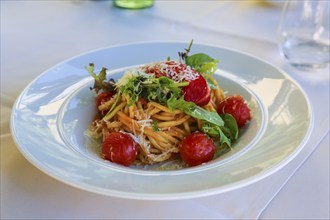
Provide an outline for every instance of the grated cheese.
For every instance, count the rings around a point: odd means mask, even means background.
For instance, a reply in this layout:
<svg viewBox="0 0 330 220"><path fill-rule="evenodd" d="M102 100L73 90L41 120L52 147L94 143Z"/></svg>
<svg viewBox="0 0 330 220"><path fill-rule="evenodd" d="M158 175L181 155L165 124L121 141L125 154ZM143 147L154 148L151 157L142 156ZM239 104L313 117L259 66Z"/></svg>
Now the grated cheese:
<svg viewBox="0 0 330 220"><path fill-rule="evenodd" d="M151 146L150 147L150 142L146 140L144 133L145 126L146 127L151 127L153 120L149 118L151 117L148 114L146 119L139 120L135 121L141 126L141 131L139 135L135 130L135 128L134 123L132 127L133 131L133 135L132 133L124 132L130 135L134 140L136 142L142 146L143 146L148 150L149 150Z"/></svg>

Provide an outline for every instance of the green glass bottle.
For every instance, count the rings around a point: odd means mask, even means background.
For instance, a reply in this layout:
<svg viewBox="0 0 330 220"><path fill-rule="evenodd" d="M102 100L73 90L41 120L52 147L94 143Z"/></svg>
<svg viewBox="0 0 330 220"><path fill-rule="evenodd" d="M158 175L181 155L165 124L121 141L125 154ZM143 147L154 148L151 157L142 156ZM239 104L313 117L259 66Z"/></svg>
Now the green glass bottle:
<svg viewBox="0 0 330 220"><path fill-rule="evenodd" d="M131 9L138 9L147 8L152 6L154 2L154 0L114 0L114 5L117 7Z"/></svg>

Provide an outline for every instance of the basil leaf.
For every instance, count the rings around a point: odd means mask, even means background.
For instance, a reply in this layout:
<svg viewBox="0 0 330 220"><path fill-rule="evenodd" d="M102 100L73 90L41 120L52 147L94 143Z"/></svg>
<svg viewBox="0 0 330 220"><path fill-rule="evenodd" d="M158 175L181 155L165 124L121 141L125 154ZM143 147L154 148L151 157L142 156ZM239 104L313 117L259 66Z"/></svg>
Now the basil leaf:
<svg viewBox="0 0 330 220"><path fill-rule="evenodd" d="M194 68L198 68L205 64L212 62L215 62L215 60L208 55L203 53L198 53L187 57L186 60L185 59L187 65L192 67Z"/></svg>
<svg viewBox="0 0 330 220"><path fill-rule="evenodd" d="M203 77L205 78L208 85L211 89L218 89L216 85L212 82L209 77L217 70L217 63L218 61L205 54L201 53L199 53L187 57L186 59L186 63L187 65L192 67L193 68L197 71L201 73L202 73Z"/></svg>

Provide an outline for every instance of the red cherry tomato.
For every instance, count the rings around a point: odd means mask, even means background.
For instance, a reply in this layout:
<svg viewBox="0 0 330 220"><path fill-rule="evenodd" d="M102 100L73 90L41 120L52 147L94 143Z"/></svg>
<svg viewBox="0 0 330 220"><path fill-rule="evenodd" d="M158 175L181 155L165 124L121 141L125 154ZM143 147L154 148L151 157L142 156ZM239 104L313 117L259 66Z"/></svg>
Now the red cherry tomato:
<svg viewBox="0 0 330 220"><path fill-rule="evenodd" d="M195 166L209 161L213 158L215 151L215 147L213 141L209 138L203 133L199 132L195 132L185 137L182 141L179 146L180 154L181 158L190 166Z"/></svg>
<svg viewBox="0 0 330 220"><path fill-rule="evenodd" d="M102 93L98 94L96 101L97 106L99 106L112 98L115 93L113 92L107 91L103 91L105 92L100 92Z"/></svg>
<svg viewBox="0 0 330 220"><path fill-rule="evenodd" d="M139 144L135 142L131 136L125 133L119 132L111 132L105 139L102 144L102 153L105 159L110 161L116 163L126 166L128 166L132 164L135 160L140 146Z"/></svg>
<svg viewBox="0 0 330 220"><path fill-rule="evenodd" d="M234 95L228 97L218 105L217 110L218 114L228 113L232 115L235 119L239 128L243 127L246 123L248 121L251 119L250 110L243 98L239 95Z"/></svg>
<svg viewBox="0 0 330 220"><path fill-rule="evenodd" d="M184 98L186 101L190 101L195 103L196 105L201 106L206 105L210 100L211 95L211 91L209 87L208 86L206 81L202 75L201 75L196 79L194 80L189 82L189 85L183 88L184 94Z"/></svg>

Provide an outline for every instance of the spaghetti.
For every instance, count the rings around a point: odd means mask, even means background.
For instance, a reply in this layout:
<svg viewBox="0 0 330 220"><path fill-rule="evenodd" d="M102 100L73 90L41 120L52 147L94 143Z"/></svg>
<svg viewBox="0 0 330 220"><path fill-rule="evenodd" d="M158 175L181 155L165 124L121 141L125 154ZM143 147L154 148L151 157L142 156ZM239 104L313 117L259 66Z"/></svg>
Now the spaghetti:
<svg viewBox="0 0 330 220"><path fill-rule="evenodd" d="M123 76L116 82L111 79L106 81L106 68L102 68L99 74L94 74L94 63L85 68L95 80L93 88L97 96L96 101L99 113L97 118L92 123L87 133L92 139L101 139L101 156L106 160L126 166L134 165L141 166L166 162L181 161L183 165L194 166L205 163L231 150L232 145L238 138L239 129L250 119L250 110L241 96L225 97L224 93L212 75L217 69L217 61L205 54L199 53L188 56L192 41L185 53L179 53L180 61L169 60L147 64L125 72Z"/></svg>
<svg viewBox="0 0 330 220"><path fill-rule="evenodd" d="M169 108L166 104L153 101L147 101L141 97L137 100L132 100L132 97L124 93L118 92L110 99L97 107L100 112L112 110L111 112L101 118L96 119L91 125L89 129L89 134L94 138L100 138L104 139L110 132L125 132L130 134L140 145L140 147L135 164L141 164L148 165L169 160L177 156L179 152L179 144L185 137L193 132L202 130L202 120L191 116L179 109L173 110ZM219 103L224 100L225 96L222 90L214 78L210 75L209 80L216 86L210 90L210 101L201 108L211 112L216 110Z"/></svg>

